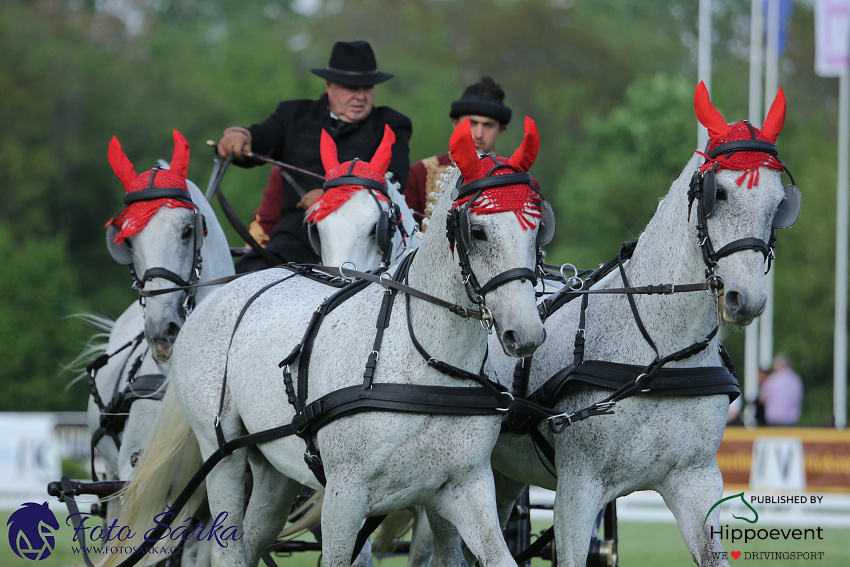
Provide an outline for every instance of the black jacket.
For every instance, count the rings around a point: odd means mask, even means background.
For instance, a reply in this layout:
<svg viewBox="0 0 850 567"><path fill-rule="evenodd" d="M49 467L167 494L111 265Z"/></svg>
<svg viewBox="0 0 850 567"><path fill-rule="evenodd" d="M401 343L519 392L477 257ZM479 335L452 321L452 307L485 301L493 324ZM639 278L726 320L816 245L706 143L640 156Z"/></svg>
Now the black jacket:
<svg viewBox="0 0 850 567"><path fill-rule="evenodd" d="M321 175L325 173L321 160L320 149L321 129L327 130L337 145L338 160L341 164L356 157L369 161L383 138L384 124L389 124L396 136L389 168L401 186L405 186L409 168L409 140L412 133L412 122L404 115L386 106L374 107L368 118L356 123L346 123L332 119L329 112L327 94L323 94L318 100L301 99L281 102L273 114L264 121L250 127L253 152ZM310 247L304 222L305 211L295 208L301 197L285 177L283 183L283 202L281 219L272 231L266 250L279 257L281 261L314 262L318 260ZM320 180L291 170L286 171L305 193L322 185ZM259 163L247 160L237 164L249 168Z"/></svg>

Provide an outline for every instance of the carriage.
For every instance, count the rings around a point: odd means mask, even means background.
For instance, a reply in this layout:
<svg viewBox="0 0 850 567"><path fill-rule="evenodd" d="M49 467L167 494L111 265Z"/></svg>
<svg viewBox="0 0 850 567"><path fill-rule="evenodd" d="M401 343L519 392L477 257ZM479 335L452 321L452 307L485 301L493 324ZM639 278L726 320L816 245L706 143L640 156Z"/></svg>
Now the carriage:
<svg viewBox="0 0 850 567"><path fill-rule="evenodd" d="M748 325L764 308L764 261L773 259L774 231L792 225L800 211L800 192L792 185L782 188L775 142L785 115L781 91L760 130L744 122L726 125L700 84L694 101L698 117L710 130L710 145L688 162L640 239L599 269L563 278L558 291L539 302L535 285L547 273L537 251L553 234L554 218L540 195L526 194L514 208L500 206L498 191L526 186L537 149L533 123L527 120L523 144L509 161L491 158L486 172L460 127L452 136L452 154L460 169L447 183L432 222L448 226L449 254L442 234L427 233L417 253L407 255L394 270L369 273L340 265L337 270L287 266L235 281L198 306L177 336L169 374L178 377L167 393L152 437L122 503L122 513L149 518L165 503L167 489L204 461L210 510L236 510L250 541L215 551L229 564L257 563L281 527L269 518L285 517L301 484L325 490L323 557L331 564L346 565L357 555L355 542L363 540L362 518L425 503L432 530L435 559L446 564L463 561L462 541L480 563L511 565L516 561L504 541L487 536L500 528L528 484L558 489L554 510L560 563L583 566L600 517L607 537L594 561L616 562L616 516L609 504L618 496L644 487L660 491L673 511L695 560L701 565L718 564L719 545L702 531L699 513L718 498L723 487L713 456L722 435L729 398L737 394L737 382L724 364L716 334L720 318L731 325ZM334 362L347 347L366 356L365 369L352 373ZM296 312L304 297L312 298L297 324L285 328L269 313ZM317 272L353 280L335 293L314 281ZM228 480L241 477L248 466L253 484L251 495ZM360 333L365 319L378 320L373 338ZM528 540L526 518L521 517L514 530ZM282 353L267 337L298 347ZM147 472L164 489L155 493L145 479ZM189 494L174 498L171 506L180 510ZM193 454L192 467L174 457ZM202 229L194 216L191 235ZM741 166L738 156L757 157ZM672 419L681 430L666 432ZM371 185L356 178L340 182ZM369 425L379 414L381 429ZM542 342L543 321L550 337Z"/></svg>

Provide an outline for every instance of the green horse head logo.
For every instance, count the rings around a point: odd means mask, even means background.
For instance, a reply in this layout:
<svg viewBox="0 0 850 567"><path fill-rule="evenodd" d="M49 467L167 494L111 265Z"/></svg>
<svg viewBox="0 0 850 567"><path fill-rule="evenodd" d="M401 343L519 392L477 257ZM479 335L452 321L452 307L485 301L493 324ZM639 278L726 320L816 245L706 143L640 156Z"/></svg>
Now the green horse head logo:
<svg viewBox="0 0 850 567"><path fill-rule="evenodd" d="M740 498L742 503L753 512L755 517L751 519L745 517L733 515L734 518L748 522L748 523L753 524L758 521L758 512L748 503L744 497L744 492L742 492L737 494L723 498L715 503L711 508L706 516L704 523L705 524L712 511L723 502Z"/></svg>

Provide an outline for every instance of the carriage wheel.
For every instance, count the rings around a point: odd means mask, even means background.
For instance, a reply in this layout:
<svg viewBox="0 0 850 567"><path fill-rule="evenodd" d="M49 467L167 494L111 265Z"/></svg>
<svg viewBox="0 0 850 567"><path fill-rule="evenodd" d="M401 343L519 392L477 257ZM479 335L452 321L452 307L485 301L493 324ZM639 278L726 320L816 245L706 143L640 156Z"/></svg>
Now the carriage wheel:
<svg viewBox="0 0 850 567"><path fill-rule="evenodd" d="M515 504L511 515L503 532L505 540L512 555L516 556L530 545L531 535L531 527L529 505L529 488L526 487ZM530 567L530 559L519 564L518 567Z"/></svg>
<svg viewBox="0 0 850 567"><path fill-rule="evenodd" d="M618 546L617 526L616 499L606 505L599 513L592 533L587 563L587 567L617 567L618 561L617 544ZM598 537L602 526L602 538Z"/></svg>

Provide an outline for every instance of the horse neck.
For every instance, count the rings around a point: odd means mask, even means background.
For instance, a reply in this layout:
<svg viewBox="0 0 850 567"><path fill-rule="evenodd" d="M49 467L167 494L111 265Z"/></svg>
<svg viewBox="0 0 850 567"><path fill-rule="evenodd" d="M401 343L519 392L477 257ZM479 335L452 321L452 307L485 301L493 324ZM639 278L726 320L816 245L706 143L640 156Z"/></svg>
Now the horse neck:
<svg viewBox="0 0 850 567"><path fill-rule="evenodd" d="M689 182L699 158L694 157L676 180L639 239L631 259L625 265L625 271L630 285L699 283L705 280L705 265L697 241L695 226L695 208L688 222L687 195ZM704 292L687 292L663 296L633 295L634 301L646 330L656 345L661 356L675 352L707 336L717 324L714 299ZM626 299L621 296L610 296L598 301L591 296L590 305L597 304L596 317L605 319L609 326L606 333L592 341L588 340L588 355L598 347L600 359L637 364L646 363L654 357L655 353L642 336ZM716 356L716 350L708 349L703 353L683 362L684 367L706 360L706 356ZM619 271L615 270L603 285L610 287L623 285ZM589 312L587 325L591 330L594 324ZM631 321L626 326L621 321ZM590 346L598 341L597 347Z"/></svg>
<svg viewBox="0 0 850 567"><path fill-rule="evenodd" d="M481 325L473 319L464 319L437 305L412 298L410 302L411 308L411 319L414 331L431 356L473 372L477 372L486 352L487 336ZM469 298L462 282L460 270L456 256L451 251L445 230L447 213L452 204L450 190L444 190L429 222L431 229L426 233L409 269L409 284L414 288L475 312L476 308Z"/></svg>
<svg viewBox="0 0 850 567"><path fill-rule="evenodd" d="M191 181L187 180L187 185L192 199L199 211L205 217L207 233L200 251L202 259L202 267L200 277L201 282L209 281L234 274L234 266L230 253L230 249L224 232L213 209L199 188ZM196 300L200 301L217 287L199 287L196 293Z"/></svg>

